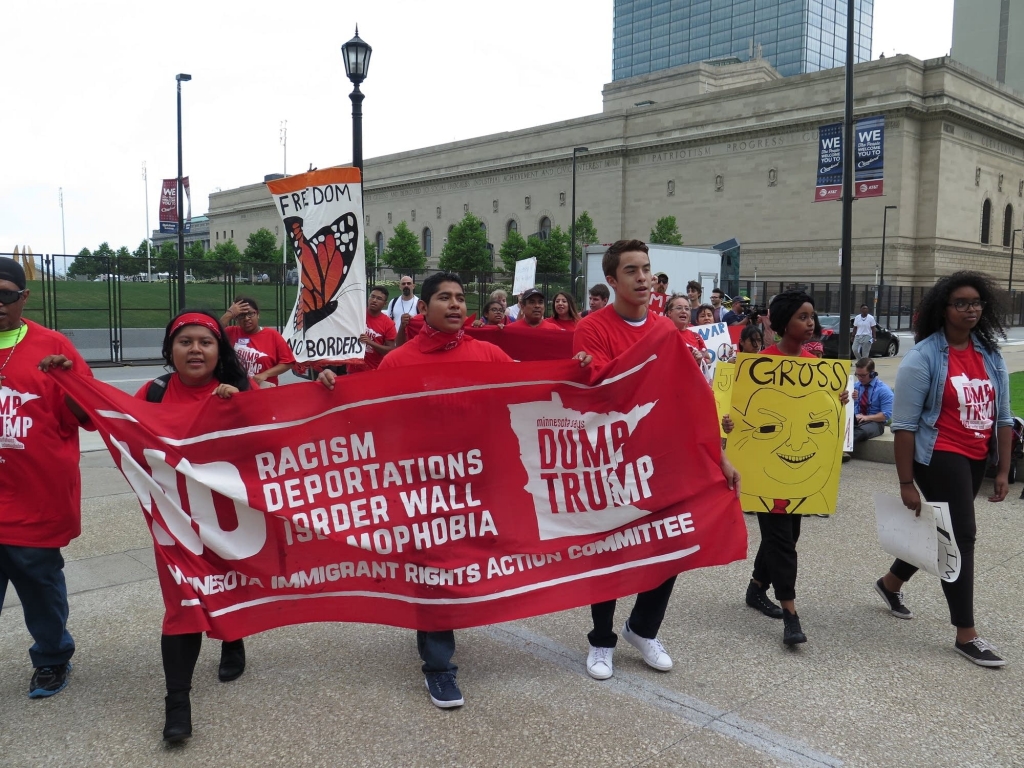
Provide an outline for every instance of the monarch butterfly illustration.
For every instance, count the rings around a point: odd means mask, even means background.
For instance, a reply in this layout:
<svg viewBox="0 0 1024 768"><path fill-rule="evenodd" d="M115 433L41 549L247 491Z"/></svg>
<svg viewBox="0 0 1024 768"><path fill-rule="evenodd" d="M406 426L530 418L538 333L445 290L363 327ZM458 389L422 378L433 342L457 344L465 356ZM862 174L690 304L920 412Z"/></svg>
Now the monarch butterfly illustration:
<svg viewBox="0 0 1024 768"><path fill-rule="evenodd" d="M347 277L356 254L359 235L358 223L354 213L348 212L319 230L311 237L307 239L302 229L303 218L289 217L284 220L285 229L290 238L301 268L301 285L298 304L294 319L294 330L307 331L314 325L330 316L337 309L338 303L334 298Z"/></svg>

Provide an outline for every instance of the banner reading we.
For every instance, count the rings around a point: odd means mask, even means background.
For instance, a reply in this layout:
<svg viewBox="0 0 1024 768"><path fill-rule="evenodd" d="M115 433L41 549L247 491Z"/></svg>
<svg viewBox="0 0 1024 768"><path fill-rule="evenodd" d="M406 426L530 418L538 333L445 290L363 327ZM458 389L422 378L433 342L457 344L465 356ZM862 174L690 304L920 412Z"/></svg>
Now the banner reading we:
<svg viewBox="0 0 1024 768"><path fill-rule="evenodd" d="M595 383L577 361L419 366L342 378L333 393L313 382L237 394L231 399L171 408L138 400L96 380L61 371L55 374L66 391L87 410L137 495L151 530L167 613L165 632L207 631L219 638L243 636L273 627L312 621L357 621L433 630L481 625L567 609L650 589L683 570L731 562L746 555L746 531L735 495L724 484L711 391L686 359L680 333L664 328L612 364ZM685 431L688 440L665 439Z"/></svg>

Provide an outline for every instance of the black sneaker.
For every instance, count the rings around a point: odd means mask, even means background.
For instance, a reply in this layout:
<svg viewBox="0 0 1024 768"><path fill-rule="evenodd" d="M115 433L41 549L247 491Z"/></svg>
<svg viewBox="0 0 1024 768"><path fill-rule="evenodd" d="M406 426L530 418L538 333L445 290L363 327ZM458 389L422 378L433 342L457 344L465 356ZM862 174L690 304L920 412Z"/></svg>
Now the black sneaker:
<svg viewBox="0 0 1024 768"><path fill-rule="evenodd" d="M785 645L789 646L807 642L806 636L803 632L800 623L798 615L787 610L783 609L784 632L783 641Z"/></svg>
<svg viewBox="0 0 1024 768"><path fill-rule="evenodd" d="M994 651L998 649L978 636L972 640L963 644L959 642L955 643L955 650L979 666L990 667L1000 667L1006 664L1005 660L998 656Z"/></svg>
<svg viewBox="0 0 1024 768"><path fill-rule="evenodd" d="M909 608L906 607L903 601L903 592L892 592L886 589L882 577L876 581L875 586L876 591L882 598L885 602L891 614L897 618L906 619L912 619L913 615Z"/></svg>
<svg viewBox="0 0 1024 768"><path fill-rule="evenodd" d="M760 588L752 581L748 583L745 600L747 605L758 610L768 617L779 619L783 617L783 609L778 605L771 601L767 596L767 588Z"/></svg>
<svg viewBox="0 0 1024 768"><path fill-rule="evenodd" d="M439 708L452 708L464 705L464 700L456 681L455 675L449 672L429 674L424 677L432 703Z"/></svg>
<svg viewBox="0 0 1024 768"><path fill-rule="evenodd" d="M72 669L72 665L70 661L60 665L48 666L36 668L30 682L28 698L43 698L52 696L60 692L67 686Z"/></svg>

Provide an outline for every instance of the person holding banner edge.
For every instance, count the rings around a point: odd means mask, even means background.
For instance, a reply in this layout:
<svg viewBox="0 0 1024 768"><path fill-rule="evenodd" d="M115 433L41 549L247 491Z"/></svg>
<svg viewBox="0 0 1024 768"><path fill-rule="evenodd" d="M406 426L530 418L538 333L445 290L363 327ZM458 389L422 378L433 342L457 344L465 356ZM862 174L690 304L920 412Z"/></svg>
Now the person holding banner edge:
<svg viewBox="0 0 1024 768"><path fill-rule="evenodd" d="M602 266L606 281L615 292L615 302L590 314L579 323L574 338L573 352L592 356L594 366L602 367L641 339L659 325L670 321L649 308L652 278L647 244L639 240L621 240L612 244L603 256ZM645 663L655 670L666 672L672 669L674 663L657 636L664 618L675 581L674 576L655 588L639 594L622 631L623 638L640 651ZM613 654L618 640L613 628L616 599L591 605L593 628L588 635L589 648L586 663L587 672L594 679L603 680L613 676ZM740 491L740 476L722 452L718 430L712 430L707 448L720 458L720 466L730 490ZM706 398L706 412L715 413L714 399L709 387L693 392L696 399Z"/></svg>
<svg viewBox="0 0 1024 768"><path fill-rule="evenodd" d="M777 506L769 510L749 510L756 512L761 538L745 597L746 604L771 618L782 618L784 623L783 642L787 647L808 641L802 629L795 605L795 584L797 576L797 555L796 546L801 532L801 515L787 510L776 501ZM798 289L789 289L773 297L769 313L772 331L781 336L780 341L761 351L762 355L801 357L815 359L814 355L804 350L802 346L814 336L816 325L814 301L810 295ZM722 429L727 434L732 433L735 425L727 413L722 419ZM839 403L845 406L850 397L846 390L839 394ZM768 586L773 586L778 605L767 597Z"/></svg>
<svg viewBox="0 0 1024 768"><path fill-rule="evenodd" d="M948 502L953 532L962 559L959 577L953 582L941 581L956 635L954 650L981 667L1005 666L995 647L977 634L973 612L975 546L977 529L974 505L989 460L998 465L990 502L1002 502L1007 494L1013 423L1009 402L1009 377L996 340L1004 336L995 286L989 277L978 272L960 271L939 280L921 301L915 326L915 346L904 358L897 373L892 422L900 497L906 507L921 515L922 494L929 502ZM909 620L913 615L903 602L902 587L918 569L898 559L874 585L892 616Z"/></svg>
<svg viewBox="0 0 1024 768"><path fill-rule="evenodd" d="M437 272L422 283L419 310L424 322L422 330L408 342L387 355L377 369L383 371L400 367L420 365L449 365L468 362L513 363L513 359L496 346L476 339L465 333L466 301L461 279L455 273ZM456 679L458 668L452 661L455 651L454 630L432 631L417 630L417 648L423 663L421 667L430 699L435 706L444 709L464 706L464 698ZM336 375L327 369L319 375L318 381L332 391L336 382ZM590 363L589 355L576 355L583 367ZM538 296L543 309L543 296L538 290L534 295Z"/></svg>

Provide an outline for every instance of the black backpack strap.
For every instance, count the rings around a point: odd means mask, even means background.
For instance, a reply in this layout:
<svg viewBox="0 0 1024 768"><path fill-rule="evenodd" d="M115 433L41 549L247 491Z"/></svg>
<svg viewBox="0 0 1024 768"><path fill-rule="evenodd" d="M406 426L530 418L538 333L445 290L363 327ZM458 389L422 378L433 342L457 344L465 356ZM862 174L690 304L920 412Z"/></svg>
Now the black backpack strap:
<svg viewBox="0 0 1024 768"><path fill-rule="evenodd" d="M167 385L173 373L167 373L151 381L148 386L146 396L146 401L156 403L161 402L166 392Z"/></svg>

